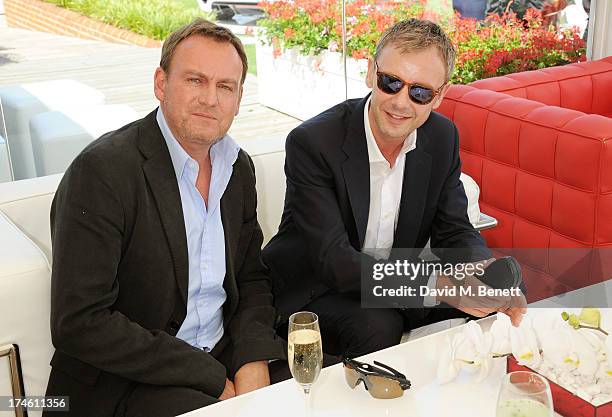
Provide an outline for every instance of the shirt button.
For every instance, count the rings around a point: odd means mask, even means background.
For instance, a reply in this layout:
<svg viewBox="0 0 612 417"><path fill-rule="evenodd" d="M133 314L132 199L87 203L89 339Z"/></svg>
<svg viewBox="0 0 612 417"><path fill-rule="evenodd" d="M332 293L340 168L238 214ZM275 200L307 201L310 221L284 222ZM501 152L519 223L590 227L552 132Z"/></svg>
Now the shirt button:
<svg viewBox="0 0 612 417"><path fill-rule="evenodd" d="M205 270L209 269L208 268L207 264L205 264L201 267Z"/></svg>
<svg viewBox="0 0 612 417"><path fill-rule="evenodd" d="M210 353L210 348L206 347L204 347L203 350L208 353L209 351Z"/></svg>

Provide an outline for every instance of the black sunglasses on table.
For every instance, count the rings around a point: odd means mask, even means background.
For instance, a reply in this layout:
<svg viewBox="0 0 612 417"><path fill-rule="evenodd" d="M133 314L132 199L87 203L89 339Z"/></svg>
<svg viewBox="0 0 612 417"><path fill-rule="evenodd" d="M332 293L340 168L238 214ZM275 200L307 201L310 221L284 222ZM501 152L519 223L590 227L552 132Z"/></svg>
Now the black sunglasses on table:
<svg viewBox="0 0 612 417"><path fill-rule="evenodd" d="M395 76L378 70L378 65L375 61L377 80L377 87L383 92L387 94L394 95L400 92L404 86L408 86L408 97L415 103L421 105L429 104L441 91L446 84L446 82L439 88L435 90L431 88L412 83L406 82Z"/></svg>
<svg viewBox="0 0 612 417"><path fill-rule="evenodd" d="M411 387L411 383L404 375L392 368L379 362L373 361L375 366L349 358L344 358L343 361L346 381L350 387L354 389L360 382L363 382L366 389L373 398L386 399L396 398L402 396L404 391Z"/></svg>

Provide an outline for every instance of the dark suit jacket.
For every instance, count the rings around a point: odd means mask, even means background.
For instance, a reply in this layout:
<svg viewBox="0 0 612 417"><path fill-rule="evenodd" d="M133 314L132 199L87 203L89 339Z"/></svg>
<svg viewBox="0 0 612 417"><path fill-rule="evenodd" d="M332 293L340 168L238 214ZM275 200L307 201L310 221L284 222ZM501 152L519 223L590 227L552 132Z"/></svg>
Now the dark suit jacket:
<svg viewBox="0 0 612 417"><path fill-rule="evenodd" d="M368 219L370 194L369 163L363 118L366 98L344 102L303 123L291 132L287 138L285 170L287 183L284 212L278 233L263 250L264 261L270 269L275 281L275 302L284 320L309 302L330 290L343 293L360 291L361 264L374 264L374 259L359 252L363 247ZM431 248L470 248L469 258L457 259L462 261L488 258L490 254L483 239L470 223L467 216L467 198L460 179L460 167L458 133L453 123L437 113L433 113L417 131L417 146L406 157L399 217L394 239L394 248L423 248L431 237ZM454 261L447 250L447 260ZM441 249L437 254L446 258Z"/></svg>
<svg viewBox="0 0 612 417"><path fill-rule="evenodd" d="M197 349L175 337L185 317L188 285L188 256L186 235L178 185L168 150L153 113L143 119L130 124L95 141L78 156L66 172L54 198L51 213L53 256L51 299L51 334L56 351L51 362L52 371L48 387L48 394L70 395L71 415L112 416L117 404L133 382L150 384L192 387L217 398L223 392L227 369L212 355ZM227 346L232 349L231 373L247 362L283 357L282 346L273 329L275 311L272 305L271 283L260 258L262 234L257 222L254 167L244 150L239 152L229 183L220 203L225 234L226 272L224 287L228 297L223 309L225 334L214 351Z"/></svg>

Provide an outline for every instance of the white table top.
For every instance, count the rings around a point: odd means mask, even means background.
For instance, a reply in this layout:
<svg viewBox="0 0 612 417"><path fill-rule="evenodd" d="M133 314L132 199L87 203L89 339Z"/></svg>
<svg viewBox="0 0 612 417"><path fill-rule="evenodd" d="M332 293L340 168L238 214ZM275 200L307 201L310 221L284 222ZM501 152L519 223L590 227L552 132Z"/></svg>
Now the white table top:
<svg viewBox="0 0 612 417"><path fill-rule="evenodd" d="M352 391L345 382L341 363L324 369L311 391L312 409L310 414L306 413L304 395L297 383L289 380L182 415L185 417L276 416L340 417L369 416L432 417L436 416L471 417L491 417L495 415L497 395L506 367L505 359L496 359L492 371L487 379L479 384L475 382L475 376L462 372L458 379L447 385L439 385L436 380L437 360L439 351L447 336L462 330L460 326L364 356L365 361L379 360L405 374L412 383L412 388L396 399L381 400L372 398L361 384ZM491 317L480 322L484 329L490 325Z"/></svg>
<svg viewBox="0 0 612 417"><path fill-rule="evenodd" d="M498 392L507 367L505 358L495 359L489 376L480 383L475 382L477 376L467 374L464 369L453 383L443 385L437 384L436 377L439 353L447 338L462 330L464 326L458 326L367 355L360 359L369 362L378 360L405 374L412 383L412 388L404 392L403 396L397 399L383 400L371 398L361 383L355 390L351 390L345 382L342 364L336 365L323 369L311 392L312 406L310 413L306 413L304 395L297 383L291 379L244 395L184 414L180 417L248 417L252 416L279 417L356 417L364 416L407 417L494 417ZM610 304L612 279L573 292L531 304L528 315L537 314L540 308L564 310L567 306L586 305L597 296L603 294L609 304L597 298L602 307ZM486 332L495 318L490 317L478 321Z"/></svg>

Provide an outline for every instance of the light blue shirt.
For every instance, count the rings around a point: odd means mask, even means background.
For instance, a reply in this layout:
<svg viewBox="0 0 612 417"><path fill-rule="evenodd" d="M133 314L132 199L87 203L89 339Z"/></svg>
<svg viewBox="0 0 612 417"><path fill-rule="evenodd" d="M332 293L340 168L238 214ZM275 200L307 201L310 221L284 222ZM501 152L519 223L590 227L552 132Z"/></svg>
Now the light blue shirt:
<svg viewBox="0 0 612 417"><path fill-rule="evenodd" d="M157 112L157 121L168 148L177 179L180 193L187 239L189 267L189 279L186 317L176 336L195 347L210 351L223 336L223 305L226 299L226 295L223 284L226 271L224 230L221 217L220 201L230 179L240 148L228 134L210 148L210 154L212 169L208 200L208 207L196 187L199 165L184 149L175 138L168 126L160 107Z"/></svg>

